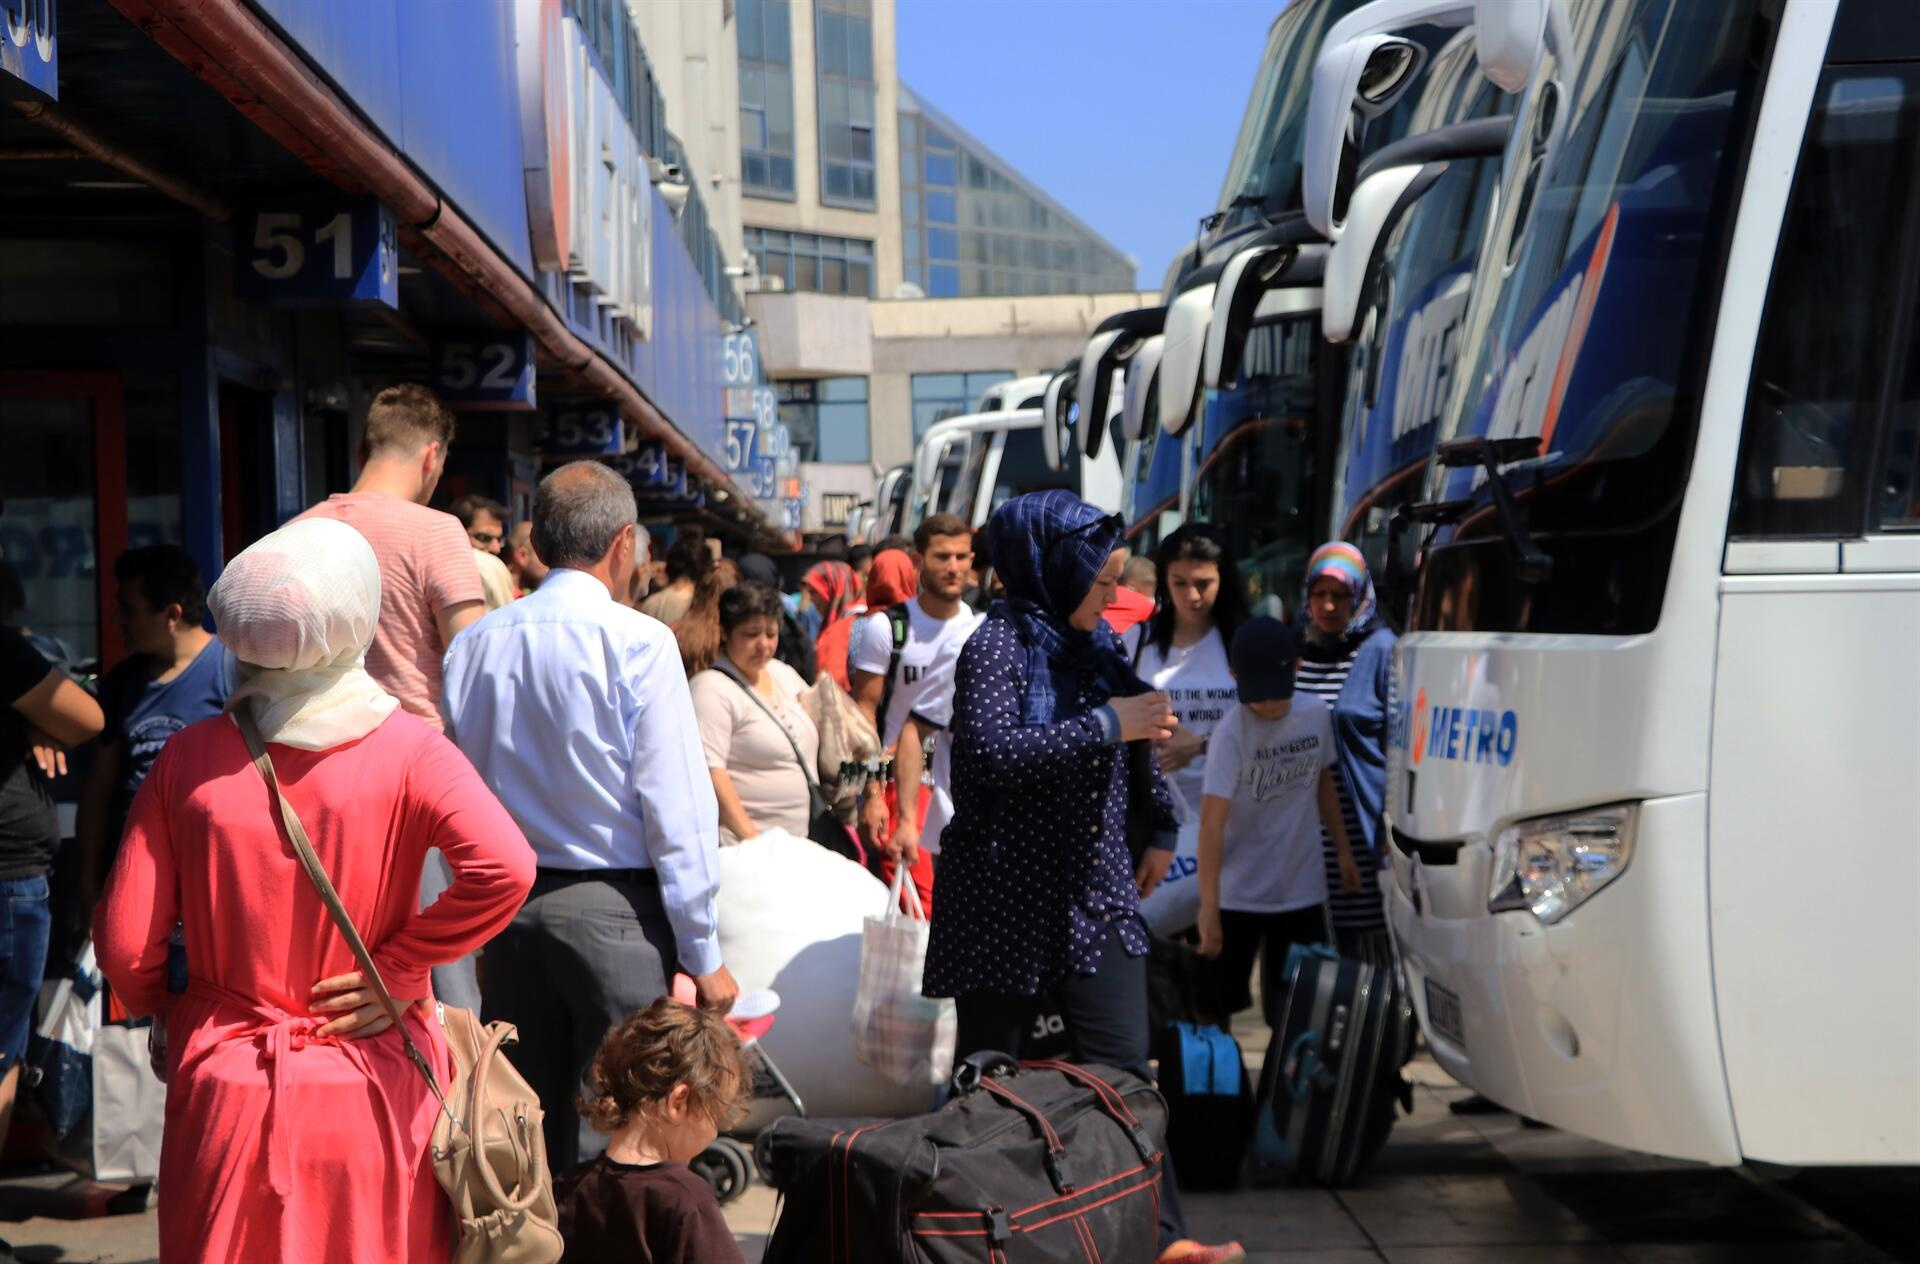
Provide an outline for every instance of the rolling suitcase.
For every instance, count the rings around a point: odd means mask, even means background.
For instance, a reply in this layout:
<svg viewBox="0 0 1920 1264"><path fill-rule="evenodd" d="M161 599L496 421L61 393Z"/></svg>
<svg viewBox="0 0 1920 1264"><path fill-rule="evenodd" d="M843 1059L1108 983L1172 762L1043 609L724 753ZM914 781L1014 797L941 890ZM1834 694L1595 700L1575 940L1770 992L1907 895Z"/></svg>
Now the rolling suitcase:
<svg viewBox="0 0 1920 1264"><path fill-rule="evenodd" d="M1262 1071L1252 1151L1258 1166L1290 1172L1296 1179L1329 1186L1349 1185L1387 1140L1399 1105L1411 1112L1411 1088L1400 1074L1412 1024L1411 1010L1391 970L1340 957L1323 945L1294 945L1287 960L1288 993Z"/></svg>
<svg viewBox="0 0 1920 1264"><path fill-rule="evenodd" d="M1229 1190L1238 1185L1252 1122L1253 1094L1238 1044L1228 1032L1208 1024L1176 1022L1159 1029L1155 1044L1159 1086L1168 1108L1167 1150L1183 1190Z"/></svg>
<svg viewBox="0 0 1920 1264"><path fill-rule="evenodd" d="M956 1069L956 1097L933 1114L892 1121L840 1121L782 1118L763 1132L756 1149L763 1175L784 1197L780 1218L764 1255L765 1264L956 1264L981 1261L1010 1264L1102 1259L1113 1262L1149 1259L1157 1241L1165 1106L1155 1087L1123 1071L1055 1062L1016 1063L1005 1055L981 1053Z"/></svg>

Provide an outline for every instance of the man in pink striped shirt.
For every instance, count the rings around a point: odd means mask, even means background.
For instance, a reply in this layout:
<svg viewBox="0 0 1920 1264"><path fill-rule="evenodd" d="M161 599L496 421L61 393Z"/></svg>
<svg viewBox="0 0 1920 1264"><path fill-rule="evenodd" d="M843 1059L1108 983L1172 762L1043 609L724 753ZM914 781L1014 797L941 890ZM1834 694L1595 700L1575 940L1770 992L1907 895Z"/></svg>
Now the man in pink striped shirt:
<svg viewBox="0 0 1920 1264"><path fill-rule="evenodd" d="M379 562L382 588L379 624L367 660L367 671L408 710L437 729L444 727L439 710L443 654L455 635L484 612L484 594L467 534L455 516L426 507L441 477L454 431L454 416L425 386L404 384L383 389L373 400L366 419L362 473L350 492L334 494L301 517L332 517L353 526L369 541Z"/></svg>

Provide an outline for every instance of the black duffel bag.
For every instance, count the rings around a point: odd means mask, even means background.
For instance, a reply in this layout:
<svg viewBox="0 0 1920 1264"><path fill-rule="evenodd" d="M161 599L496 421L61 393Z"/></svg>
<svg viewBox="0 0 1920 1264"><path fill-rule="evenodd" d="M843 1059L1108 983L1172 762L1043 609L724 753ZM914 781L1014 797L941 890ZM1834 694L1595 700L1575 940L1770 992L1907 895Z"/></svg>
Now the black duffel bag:
<svg viewBox="0 0 1920 1264"><path fill-rule="evenodd" d="M1152 1261L1157 1253L1165 1105L1157 1089L1125 1071L1051 1061L1019 1063L1003 1054L979 1054L956 1068L954 1100L933 1114L891 1121L779 1119L762 1132L756 1151L762 1177L785 1196L781 1216L763 1257L765 1264L890 1264L895 1261L994 1261L998 1264L1093 1259L1115 1264Z"/></svg>

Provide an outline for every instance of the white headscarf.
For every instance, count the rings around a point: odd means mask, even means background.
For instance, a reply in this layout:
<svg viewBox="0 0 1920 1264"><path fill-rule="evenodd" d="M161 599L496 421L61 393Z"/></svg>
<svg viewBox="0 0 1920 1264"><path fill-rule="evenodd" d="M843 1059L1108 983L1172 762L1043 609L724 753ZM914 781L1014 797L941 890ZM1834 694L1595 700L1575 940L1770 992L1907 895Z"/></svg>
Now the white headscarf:
<svg viewBox="0 0 1920 1264"><path fill-rule="evenodd" d="M228 699L227 711L250 705L265 740L308 750L322 750L365 737L399 705L366 671L364 664L380 614L381 584L377 559L367 540L349 525L333 519L309 519L292 523L262 538L232 560L208 595L219 638L237 661L233 675L239 684Z"/></svg>

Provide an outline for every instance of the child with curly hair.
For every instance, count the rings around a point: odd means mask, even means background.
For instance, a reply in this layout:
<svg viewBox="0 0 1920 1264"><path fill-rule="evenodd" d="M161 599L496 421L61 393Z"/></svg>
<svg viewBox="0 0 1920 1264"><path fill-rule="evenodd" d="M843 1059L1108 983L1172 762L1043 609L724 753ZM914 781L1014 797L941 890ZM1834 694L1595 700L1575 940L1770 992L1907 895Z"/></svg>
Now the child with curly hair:
<svg viewBox="0 0 1920 1264"><path fill-rule="evenodd" d="M738 1039L719 1017L663 997L607 1033L589 1070L581 1110L597 1130L611 1135L605 1153L558 1176L555 1189L566 1261L628 1260L648 1264L740 1264L742 1258L711 1189L686 1163L710 1145L750 1090L750 1076Z"/></svg>

